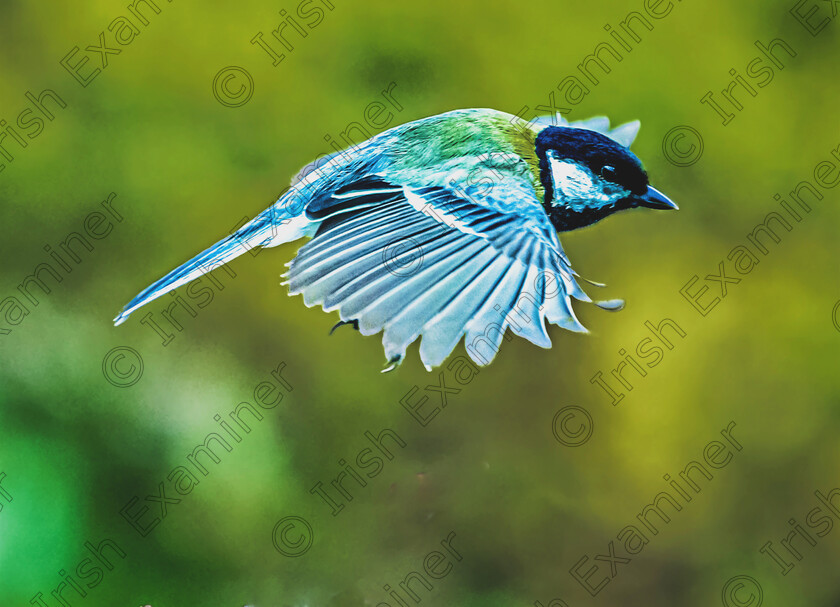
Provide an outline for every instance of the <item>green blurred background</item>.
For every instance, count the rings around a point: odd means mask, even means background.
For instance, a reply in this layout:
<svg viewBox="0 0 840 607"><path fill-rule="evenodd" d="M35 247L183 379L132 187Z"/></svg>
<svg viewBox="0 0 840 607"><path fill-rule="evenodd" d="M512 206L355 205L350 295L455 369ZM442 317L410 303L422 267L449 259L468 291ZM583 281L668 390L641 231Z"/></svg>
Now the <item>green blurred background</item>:
<svg viewBox="0 0 840 607"><path fill-rule="evenodd" d="M813 491L840 487L838 342L831 311L838 297L837 197L831 192L703 319L678 293L695 273L702 279L777 205L771 195L787 192L840 144L837 65L839 24L832 22L815 38L789 14L793 0L738 4L685 0L641 38L568 117L608 114L614 123L640 119L643 127L634 146L656 186L681 204L680 213L632 212L562 238L567 252L581 275L610 285L594 295L626 298L628 307L617 315L578 305L588 337L550 328L554 348L546 352L517 337L424 429L398 403L412 387L439 383L421 367L414 346L399 371L381 376L382 344L346 329L327 335L336 318L286 295L278 280L297 243L241 257L232 264L237 276L202 309L165 348L137 313L118 329L110 321L137 291L272 203L298 169L326 150L323 135L339 133L394 81L399 123L462 107L489 107L513 113L548 103L548 94L632 11L644 10L643 2L335 2L324 18L277 67L249 40L261 30L267 38L293 4L248 0L232 3L158 2L160 11L86 89L58 64L74 46L94 45L112 20L129 12L117 2L35 3L6 0L0 5L0 117L12 123L29 104L24 93L53 89L68 104L23 151L5 139L15 157L0 175L0 297L12 296L29 273L109 195L123 219L22 322L0 338L0 473L12 501L0 500L0 604L27 605L40 591L46 599L87 554L83 543L111 539L126 553L83 600L69 588L64 596L75 605L355 606L391 602L383 585L394 586L453 530L462 560L429 592L420 589L423 605L548 605L707 606L721 603L721 589L732 576L749 575L761 584L765 605L840 605L840 532L830 533L812 547L797 539L803 558L786 577L759 549L769 539L776 545L817 504ZM135 494L142 501L217 426L212 416L232 411L282 361L293 390L177 505L147 537L140 537L118 513ZM604 555L617 534L691 460L732 421L743 450L593 598L568 572L582 556ZM608 373L645 334L644 320L675 319L688 335L615 407L589 380L598 370ZM337 517L308 490L319 481L328 484L366 444L363 432L396 431L407 444ZM744 108L727 127L699 98L709 90L719 91L758 54L753 43L781 37L798 52L754 99L741 92ZM690 168L675 167L662 155L662 137L675 125L690 125L704 136L704 155ZM254 79L254 97L243 107L226 108L212 96L212 78L228 65L245 67ZM144 376L131 388L114 387L103 378L102 357L117 346L130 346L144 357ZM299 558L284 557L272 546L272 528L285 516L303 516L314 529L314 544ZM590 441L577 448L562 446L551 433L554 414L570 404L587 410L595 423ZM800 11L819 10L812 23L831 16L831 3L808 1Z"/></svg>

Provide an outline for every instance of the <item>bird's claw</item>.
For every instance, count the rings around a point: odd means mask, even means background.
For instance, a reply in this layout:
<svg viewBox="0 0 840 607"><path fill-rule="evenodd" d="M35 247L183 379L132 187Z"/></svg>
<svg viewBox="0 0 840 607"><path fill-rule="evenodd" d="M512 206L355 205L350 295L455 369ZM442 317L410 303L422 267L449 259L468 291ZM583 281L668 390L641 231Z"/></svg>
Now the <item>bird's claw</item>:
<svg viewBox="0 0 840 607"><path fill-rule="evenodd" d="M359 325L358 320L354 319L349 321L339 321L330 331L329 335L332 335L336 330L338 328L344 325L352 325L355 330L359 331Z"/></svg>

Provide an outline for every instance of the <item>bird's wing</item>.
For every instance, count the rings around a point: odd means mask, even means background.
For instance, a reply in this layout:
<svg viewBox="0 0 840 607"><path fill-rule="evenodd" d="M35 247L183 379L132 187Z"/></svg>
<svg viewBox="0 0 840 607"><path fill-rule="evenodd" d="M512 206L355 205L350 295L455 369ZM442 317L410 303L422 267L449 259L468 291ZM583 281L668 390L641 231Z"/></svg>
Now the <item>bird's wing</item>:
<svg viewBox="0 0 840 607"><path fill-rule="evenodd" d="M467 351L476 364L488 364L496 354L507 328L544 348L551 347L544 320L574 331L586 331L575 316L569 298L591 301L580 288L529 178L508 167L502 180L462 188L454 181L448 186L423 187L398 183L373 175L335 191L331 196L313 200L304 211L308 219L322 221L316 235L300 249L286 276L292 294L303 294L306 306L322 305L326 311L338 310L343 321L358 321L359 330L367 336L383 331L385 354L390 361L400 361L409 345L421 337L420 356L427 369L441 364L464 336Z"/></svg>

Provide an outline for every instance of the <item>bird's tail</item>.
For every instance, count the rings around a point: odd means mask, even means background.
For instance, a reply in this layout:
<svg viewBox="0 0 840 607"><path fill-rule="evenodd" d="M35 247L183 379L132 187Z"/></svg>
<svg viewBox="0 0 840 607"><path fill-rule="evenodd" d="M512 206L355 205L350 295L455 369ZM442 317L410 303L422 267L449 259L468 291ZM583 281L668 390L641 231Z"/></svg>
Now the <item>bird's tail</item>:
<svg viewBox="0 0 840 607"><path fill-rule="evenodd" d="M201 253L172 271L145 289L129 302L114 320L115 325L121 325L132 312L149 302L225 264L255 247L271 247L295 240L306 235L309 223L303 216L291 217L282 209L283 198L232 234L216 243ZM277 216L278 212L286 215L286 219Z"/></svg>

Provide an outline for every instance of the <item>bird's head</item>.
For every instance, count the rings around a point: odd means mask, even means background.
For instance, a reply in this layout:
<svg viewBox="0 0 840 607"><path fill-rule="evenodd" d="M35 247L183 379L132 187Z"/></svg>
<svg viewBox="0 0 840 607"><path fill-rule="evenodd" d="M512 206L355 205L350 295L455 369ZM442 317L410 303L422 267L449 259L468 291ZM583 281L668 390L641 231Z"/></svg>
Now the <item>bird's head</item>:
<svg viewBox="0 0 840 607"><path fill-rule="evenodd" d="M558 231L567 231L590 225L617 211L638 207L658 209L678 209L677 205L648 184L648 177L639 159L627 148L603 134L583 128L550 126L543 129L536 138L536 150L539 160L541 181L545 191L544 203L547 214Z"/></svg>

